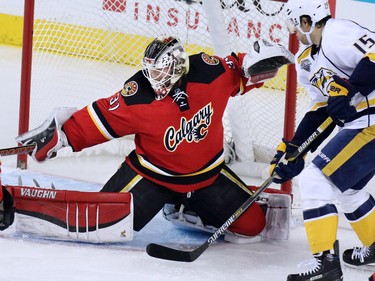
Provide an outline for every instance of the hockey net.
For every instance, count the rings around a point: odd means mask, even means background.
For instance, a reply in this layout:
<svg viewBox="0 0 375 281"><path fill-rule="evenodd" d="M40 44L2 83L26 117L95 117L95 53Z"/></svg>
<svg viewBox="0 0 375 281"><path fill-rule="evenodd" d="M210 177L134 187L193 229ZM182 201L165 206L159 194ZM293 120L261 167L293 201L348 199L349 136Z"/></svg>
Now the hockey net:
<svg viewBox="0 0 375 281"><path fill-rule="evenodd" d="M154 0L89 0L71 1L57 0L51 1L35 0L30 97L30 113L29 128L33 128L41 124L55 106L74 106L80 108L101 97L107 97L121 88L125 80L138 70L146 46L155 37L162 34L170 34L180 37L189 54L205 51L211 54L227 55L231 52L247 51L255 40L262 39L288 46L289 35L284 24L284 3L266 0L206 0L204 4L198 1ZM275 148L283 136L284 124L287 68L283 67L275 78L266 83L264 87L254 90L243 96L231 99L224 119L226 148L230 153L233 143L237 156L226 155L235 171L244 176L263 178L267 176L267 166L273 155ZM80 154L97 154L126 155L134 146L131 137L126 137L86 150ZM303 92L297 91L296 119L300 118L308 99ZM69 151L61 151L60 156L72 157ZM287 125L295 127L295 119Z"/></svg>

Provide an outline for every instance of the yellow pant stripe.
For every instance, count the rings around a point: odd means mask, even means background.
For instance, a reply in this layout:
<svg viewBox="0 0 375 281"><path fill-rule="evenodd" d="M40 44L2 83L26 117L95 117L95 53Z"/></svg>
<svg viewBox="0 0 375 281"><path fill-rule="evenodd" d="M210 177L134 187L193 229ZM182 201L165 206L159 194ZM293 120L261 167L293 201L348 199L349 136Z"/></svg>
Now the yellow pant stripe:
<svg viewBox="0 0 375 281"><path fill-rule="evenodd" d="M374 129L375 131L375 126L372 126L365 129L354 138L343 150L322 169L322 171L326 176L330 176L349 159L359 150L368 143L374 140L375 134Z"/></svg>
<svg viewBox="0 0 375 281"><path fill-rule="evenodd" d="M136 176L125 186L123 188L120 192L127 192L131 190L143 177L139 175Z"/></svg>

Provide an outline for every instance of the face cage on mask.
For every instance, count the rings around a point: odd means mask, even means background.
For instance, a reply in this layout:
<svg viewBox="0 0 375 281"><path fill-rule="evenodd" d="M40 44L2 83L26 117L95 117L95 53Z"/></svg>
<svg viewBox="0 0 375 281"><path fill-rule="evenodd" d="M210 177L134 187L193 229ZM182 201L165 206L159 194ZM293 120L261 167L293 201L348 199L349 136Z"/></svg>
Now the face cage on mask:
<svg viewBox="0 0 375 281"><path fill-rule="evenodd" d="M176 74L176 61L171 62L169 65L163 67L163 66L158 67L151 63L143 61L142 70L143 73L150 83L155 93L155 100L161 100L166 97L173 86L175 82L177 82L181 75Z"/></svg>

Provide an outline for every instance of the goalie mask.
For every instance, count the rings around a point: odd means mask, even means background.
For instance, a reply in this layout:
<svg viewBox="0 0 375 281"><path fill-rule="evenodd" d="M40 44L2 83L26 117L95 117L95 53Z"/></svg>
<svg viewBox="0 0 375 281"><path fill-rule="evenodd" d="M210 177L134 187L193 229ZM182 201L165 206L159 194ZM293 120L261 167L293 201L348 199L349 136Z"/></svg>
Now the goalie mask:
<svg viewBox="0 0 375 281"><path fill-rule="evenodd" d="M148 80L154 90L156 100L161 100L166 97L173 86L184 74L188 72L188 57L179 39L171 36L163 35L153 40L146 48L142 62L142 71L144 75Z"/></svg>
<svg viewBox="0 0 375 281"><path fill-rule="evenodd" d="M289 31L291 34L296 32L297 30L301 33L305 35L311 44L310 35L314 29L316 23L327 17L331 15L328 0L289 0L286 6L286 11L287 19L286 23ZM301 27L301 16L308 16L311 20L311 27L309 31L303 31Z"/></svg>

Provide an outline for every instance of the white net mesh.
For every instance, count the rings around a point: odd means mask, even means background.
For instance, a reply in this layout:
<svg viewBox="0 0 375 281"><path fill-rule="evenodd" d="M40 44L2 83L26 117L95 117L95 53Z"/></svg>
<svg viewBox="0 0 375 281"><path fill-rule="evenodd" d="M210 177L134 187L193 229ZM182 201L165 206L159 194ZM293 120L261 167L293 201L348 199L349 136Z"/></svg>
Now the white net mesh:
<svg viewBox="0 0 375 281"><path fill-rule="evenodd" d="M272 42L288 45L288 36L283 17L283 3L266 0L221 0L218 10L205 10L206 6L196 2L189 4L185 1L163 0L158 1L152 0L79 0L38 0L35 4L35 11L30 119L30 128L34 128L43 122L53 107L70 106L82 107L101 97L107 97L121 88L125 80L133 74L140 66L140 60L147 45L152 39L161 34L172 34L180 38L189 54L205 51L211 54L221 54L224 50L237 51L247 51L254 41L262 38ZM227 142L234 140L237 157L237 162L247 161L268 163L283 134L284 116L286 67L283 67L275 78L266 83L265 87L252 91L244 96L231 99L224 121ZM96 147L87 153L99 154L103 153L126 154L133 146L131 142L126 142L122 140L114 140L104 146ZM299 118L307 98L302 92L297 99L297 118ZM215 19L214 26L207 21L213 15ZM252 174L251 168L245 167L243 172ZM225 28L224 37L220 33L220 26ZM263 170L256 176L262 176ZM214 5L220 2L210 2Z"/></svg>

